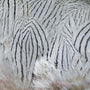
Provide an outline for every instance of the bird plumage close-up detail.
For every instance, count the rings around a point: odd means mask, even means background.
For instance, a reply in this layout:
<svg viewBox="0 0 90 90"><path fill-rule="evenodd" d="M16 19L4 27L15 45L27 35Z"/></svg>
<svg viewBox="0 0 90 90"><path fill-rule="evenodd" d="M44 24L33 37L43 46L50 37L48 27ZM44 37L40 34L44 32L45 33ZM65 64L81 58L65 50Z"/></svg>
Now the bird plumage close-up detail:
<svg viewBox="0 0 90 90"><path fill-rule="evenodd" d="M90 90L90 1L88 0L34 0L0 0L0 90Z"/></svg>

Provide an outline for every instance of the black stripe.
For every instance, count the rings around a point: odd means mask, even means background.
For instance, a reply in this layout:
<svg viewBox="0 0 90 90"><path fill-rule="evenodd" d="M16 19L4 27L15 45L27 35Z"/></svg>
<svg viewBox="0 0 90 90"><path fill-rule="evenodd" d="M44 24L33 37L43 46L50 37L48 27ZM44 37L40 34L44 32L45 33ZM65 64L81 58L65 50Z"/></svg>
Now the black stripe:
<svg viewBox="0 0 90 90"><path fill-rule="evenodd" d="M42 57L44 53L44 44L42 38L36 25L32 22L32 23L35 27L37 31L41 41L42 47Z"/></svg>
<svg viewBox="0 0 90 90"><path fill-rule="evenodd" d="M8 18L9 16L9 10L10 12L9 8L10 10L10 5L9 0L7 0L8 8Z"/></svg>
<svg viewBox="0 0 90 90"><path fill-rule="evenodd" d="M53 27L53 26L56 20L56 16L51 26L52 29Z"/></svg>
<svg viewBox="0 0 90 90"><path fill-rule="evenodd" d="M48 0L46 0L46 2L43 7L38 17L39 19L46 5Z"/></svg>
<svg viewBox="0 0 90 90"><path fill-rule="evenodd" d="M77 39L80 34L90 23L89 23L81 29L76 37L75 41L74 42L74 46L75 46Z"/></svg>
<svg viewBox="0 0 90 90"><path fill-rule="evenodd" d="M66 53L67 65L67 69L69 69L69 65L68 54L68 49L66 45Z"/></svg>
<svg viewBox="0 0 90 90"><path fill-rule="evenodd" d="M26 68L27 66L27 62L28 64L27 57L27 44L29 37L29 36L28 34L25 44L25 50L26 62Z"/></svg>
<svg viewBox="0 0 90 90"><path fill-rule="evenodd" d="M36 42L37 46L36 44L37 48L37 52L36 59L38 58L38 48L39 44L38 46L38 41L35 33L33 28L31 27L34 35L35 37Z"/></svg>
<svg viewBox="0 0 90 90"><path fill-rule="evenodd" d="M52 0L51 1L48 7L47 11L46 11L44 16L46 16L46 14L47 14L52 3Z"/></svg>
<svg viewBox="0 0 90 90"><path fill-rule="evenodd" d="M22 57L22 47L23 43L22 45L23 41L22 39L21 43L20 52L20 57L21 69L21 80L23 83L24 75L23 70Z"/></svg>
<svg viewBox="0 0 90 90"><path fill-rule="evenodd" d="M60 21L62 17L62 13L64 8L63 7L65 6L62 6L62 8L59 15L60 19L58 20ZM57 24L58 25L60 22Z"/></svg>
<svg viewBox="0 0 90 90"><path fill-rule="evenodd" d="M36 22L39 26L43 33L47 44L47 56L48 58L49 46L46 36L44 31L38 22L36 20Z"/></svg>
<svg viewBox="0 0 90 90"><path fill-rule="evenodd" d="M75 47L73 47L73 45L67 40L67 37L63 35L64 37L67 42L69 44L72 49L74 53L75 52L75 50L78 52L77 49ZM75 50L74 50L75 49ZM75 53L74 54L75 54Z"/></svg>
<svg viewBox="0 0 90 90"><path fill-rule="evenodd" d="M29 15L28 12L29 12L28 5L28 0L27 3L27 17Z"/></svg>
<svg viewBox="0 0 90 90"><path fill-rule="evenodd" d="M17 54L17 46L18 46L21 33L19 33L19 36L16 43L16 47L14 47L15 49L15 62L17 66L16 54Z"/></svg>
<svg viewBox="0 0 90 90"><path fill-rule="evenodd" d="M56 6L54 6L54 7L51 11L49 15L47 17L42 23L43 25L53 13L56 8Z"/></svg>
<svg viewBox="0 0 90 90"><path fill-rule="evenodd" d="M79 17L77 18L80 18L82 10L82 8L81 8L79 13Z"/></svg>
<svg viewBox="0 0 90 90"><path fill-rule="evenodd" d="M64 69L63 65L63 61L64 53L64 46L63 44L62 53L62 57L61 61L62 69Z"/></svg>
<svg viewBox="0 0 90 90"><path fill-rule="evenodd" d="M31 49L30 40L30 36L27 37L29 37L28 46L28 57L30 54Z"/></svg>
<svg viewBox="0 0 90 90"><path fill-rule="evenodd" d="M55 38L55 39L51 48L50 54L50 58L51 57L55 44L57 38L57 34Z"/></svg>
<svg viewBox="0 0 90 90"><path fill-rule="evenodd" d="M77 15L78 11L78 10L76 10L75 17L74 15L74 21L76 25L76 20L75 22L76 18Z"/></svg>
<svg viewBox="0 0 90 90"><path fill-rule="evenodd" d="M14 44L15 39L17 35L20 30L19 28L15 34L14 39L13 37L13 42L11 48L11 52Z"/></svg>
<svg viewBox="0 0 90 90"><path fill-rule="evenodd" d="M81 52L81 46L84 38L88 33L90 30L89 28L88 31L85 33L80 42L79 49L80 54Z"/></svg>
<svg viewBox="0 0 90 90"><path fill-rule="evenodd" d="M4 35L5 30L6 20L6 14L5 12L4 22L3 33L3 37Z"/></svg>
<svg viewBox="0 0 90 90"><path fill-rule="evenodd" d="M22 76L21 77L22 82L23 82L24 76L24 71L23 67L22 58L23 57L22 54L23 50L22 52L23 46L23 42L26 36L29 31L28 30L21 41L20 53L20 57L21 69Z"/></svg>
<svg viewBox="0 0 90 90"><path fill-rule="evenodd" d="M53 43L54 37L56 32L55 32L51 39L50 44Z"/></svg>
<svg viewBox="0 0 90 90"><path fill-rule="evenodd" d="M32 52L30 60L29 67L31 66L31 63L33 59L34 49L34 43L33 42L32 33L29 34L31 34L31 38L32 48Z"/></svg>
<svg viewBox="0 0 90 90"><path fill-rule="evenodd" d="M42 4L42 1L39 6L35 12L33 16L34 18L39 9Z"/></svg>
<svg viewBox="0 0 90 90"><path fill-rule="evenodd" d="M70 12L65 16L60 20L65 20L69 15L70 14L74 12L75 11L72 11ZM61 17L63 16L62 14Z"/></svg>
<svg viewBox="0 0 90 90"><path fill-rule="evenodd" d="M29 29L25 34L23 38L23 40L24 40L26 36L29 31Z"/></svg>
<svg viewBox="0 0 90 90"><path fill-rule="evenodd" d="M59 5L55 13L51 19L53 19L56 15L58 11L59 10L61 5ZM56 6L57 6L57 5L56 4Z"/></svg>
<svg viewBox="0 0 90 90"><path fill-rule="evenodd" d="M44 48L44 44L41 36L39 32L39 30L35 24L34 24L32 20L31 22L26 25L26 26L31 23L34 25L37 31L41 41L42 47L42 54L43 56ZM47 51L49 51L49 45L45 34L44 31L37 21L35 20L36 23L40 28L44 35L47 45ZM24 33L26 30L26 29L22 32ZM48 52L47 53L48 55Z"/></svg>
<svg viewBox="0 0 90 90"><path fill-rule="evenodd" d="M80 26L82 19L82 15L79 22L79 25L77 26Z"/></svg>
<svg viewBox="0 0 90 90"><path fill-rule="evenodd" d="M10 9L10 5L9 0L7 0L8 7L7 18L7 35L9 32L9 20L10 16L9 18Z"/></svg>
<svg viewBox="0 0 90 90"><path fill-rule="evenodd" d="M64 23L64 25L71 35L72 35L72 34L66 25Z"/></svg>
<svg viewBox="0 0 90 90"><path fill-rule="evenodd" d="M31 11L31 13L32 13L41 0L37 2Z"/></svg>
<svg viewBox="0 0 90 90"><path fill-rule="evenodd" d="M49 26L50 22L50 20L49 20L46 25L45 28L47 28Z"/></svg>
<svg viewBox="0 0 90 90"><path fill-rule="evenodd" d="M85 54L86 62L88 62L88 58L86 53L87 51L87 46L89 42L90 38L90 35L86 42L85 49Z"/></svg>
<svg viewBox="0 0 90 90"><path fill-rule="evenodd" d="M56 60L55 65L56 69L58 66L58 61L59 53L61 42L59 41L60 42L58 48L56 58L55 62ZM61 35L59 38L60 41L61 37Z"/></svg>
<svg viewBox="0 0 90 90"><path fill-rule="evenodd" d="M64 31L62 32L67 35L71 40L72 38L69 34Z"/></svg>
<svg viewBox="0 0 90 90"><path fill-rule="evenodd" d="M33 8L33 5L35 5L42 0L37 1L39 0L35 0L35 1L29 3L31 4L29 10L32 6Z"/></svg>
<svg viewBox="0 0 90 90"><path fill-rule="evenodd" d="M87 14L84 12L85 13L84 22L85 22Z"/></svg>
<svg viewBox="0 0 90 90"><path fill-rule="evenodd" d="M71 27L70 16L69 18L69 26Z"/></svg>
<svg viewBox="0 0 90 90"><path fill-rule="evenodd" d="M35 24L31 21L31 22L27 24L27 25L31 23L35 26L37 32L40 38L42 47L42 55L43 57L44 50L44 46L42 38L40 34L39 30ZM21 33L24 33L27 29L27 28L32 27L31 25L29 26Z"/></svg>
<svg viewBox="0 0 90 90"><path fill-rule="evenodd" d="M16 12L16 0L14 0L14 18L15 20Z"/></svg>

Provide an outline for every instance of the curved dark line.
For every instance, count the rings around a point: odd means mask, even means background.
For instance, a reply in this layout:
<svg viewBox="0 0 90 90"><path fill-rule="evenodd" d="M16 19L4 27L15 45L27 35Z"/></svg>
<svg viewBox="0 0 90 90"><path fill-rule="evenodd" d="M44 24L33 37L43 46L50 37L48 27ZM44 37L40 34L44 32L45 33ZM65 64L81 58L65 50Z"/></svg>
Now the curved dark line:
<svg viewBox="0 0 90 90"><path fill-rule="evenodd" d="M87 49L87 46L90 39L90 35L86 42L85 49L85 54L86 62L88 62L88 58L86 53Z"/></svg>
<svg viewBox="0 0 90 90"><path fill-rule="evenodd" d="M21 42L20 53L20 57L21 69L21 80L23 83L24 75L23 70L22 57L22 51L23 39Z"/></svg>
<svg viewBox="0 0 90 90"><path fill-rule="evenodd" d="M58 26L62 17L63 7L65 6L62 6L62 8L59 14L59 18L60 16L59 21L57 24Z"/></svg>
<svg viewBox="0 0 90 90"><path fill-rule="evenodd" d="M23 42L26 36L29 31L28 30L21 41L20 53L20 57L21 69L22 76L21 77L22 82L23 82L24 76L23 66L22 59L22 52L23 46Z"/></svg>
<svg viewBox="0 0 90 90"><path fill-rule="evenodd" d="M81 46L83 41L85 37L88 33L90 30L89 28L88 31L85 33L80 42L79 49L80 54L81 52Z"/></svg>
<svg viewBox="0 0 90 90"><path fill-rule="evenodd" d="M5 30L6 20L6 12L5 15L3 22L4 21L3 33L3 37L4 35Z"/></svg>
<svg viewBox="0 0 90 90"><path fill-rule="evenodd" d="M27 17L29 15L28 12L29 12L28 5L28 0L27 3Z"/></svg>
<svg viewBox="0 0 90 90"><path fill-rule="evenodd" d="M36 52L37 50L36 60L38 57L38 48L39 44L38 46L38 41L35 33L33 28L31 27L34 34L37 45L36 44L37 48Z"/></svg>
<svg viewBox="0 0 90 90"><path fill-rule="evenodd" d="M72 46L69 41L66 39L68 38L63 35L65 39L69 44L73 51L74 51L73 46L72 48L73 44Z"/></svg>
<svg viewBox="0 0 90 90"><path fill-rule="evenodd" d="M32 21L25 26L26 27L25 30L21 33L25 33L30 26L26 26L32 23Z"/></svg>
<svg viewBox="0 0 90 90"><path fill-rule="evenodd" d="M64 25L69 32L71 34L72 34L66 25L64 23Z"/></svg>
<svg viewBox="0 0 90 90"><path fill-rule="evenodd" d="M44 31L38 22L36 20L36 22L39 26L43 33L47 44L47 56L48 58L49 46L46 36Z"/></svg>
<svg viewBox="0 0 90 90"><path fill-rule="evenodd" d="M32 30L34 34L36 42L37 42L37 53L36 58L37 60L38 54L38 41L36 37L36 35L33 28L31 27L33 26L30 26L26 28L26 29L30 27Z"/></svg>
<svg viewBox="0 0 90 90"><path fill-rule="evenodd" d="M48 19L53 13L56 8L56 5L51 11L49 15L47 17L42 23L43 24L47 21L45 20L49 20Z"/></svg>
<svg viewBox="0 0 90 90"><path fill-rule="evenodd" d="M71 40L73 38L67 33L63 31L63 33L67 35Z"/></svg>
<svg viewBox="0 0 90 90"><path fill-rule="evenodd" d="M72 61L75 55L75 50L74 53L72 57Z"/></svg>
<svg viewBox="0 0 90 90"><path fill-rule="evenodd" d="M35 26L37 32L40 38L42 46L42 52L44 52L44 46L42 38L36 25L31 21L31 22L27 24L27 25L31 23ZM21 33L24 33L27 29L27 28L32 27L31 25L29 26ZM43 55L43 54L42 53L42 55Z"/></svg>
<svg viewBox="0 0 90 90"><path fill-rule="evenodd" d="M35 12L33 16L34 18L39 9L42 4L42 1L39 6Z"/></svg>
<svg viewBox="0 0 90 90"><path fill-rule="evenodd" d="M74 53L74 54L73 53L72 60L72 61L75 55L75 52L78 52L78 50L75 47L73 47L73 45L67 39L64 35L65 39L72 49ZM74 50L75 49L75 50ZM75 51L76 50L76 51Z"/></svg>
<svg viewBox="0 0 90 90"><path fill-rule="evenodd" d="M25 44L25 52L26 56L25 54L26 58L26 68L27 66L27 61L28 63L27 58L27 42L29 38L29 36L28 34Z"/></svg>
<svg viewBox="0 0 90 90"><path fill-rule="evenodd" d="M44 44L41 36L39 30L36 25L35 25L33 21L31 21L31 22L27 24L27 25L31 23L35 26L37 32L40 38L42 47L42 51L44 54ZM27 29L27 28L31 27L31 25L27 27L22 33L24 33ZM42 30L43 30L39 24L37 23L41 29ZM43 34L44 34L44 33L43 32ZM42 55L43 57L43 54Z"/></svg>
<svg viewBox="0 0 90 90"><path fill-rule="evenodd" d="M51 28L52 28L56 20L56 17L55 17L53 22L51 26Z"/></svg>
<svg viewBox="0 0 90 90"><path fill-rule="evenodd" d="M10 10L10 5L9 0L7 0L8 7L7 18L7 34L9 30L9 22L10 14L9 16Z"/></svg>
<svg viewBox="0 0 90 90"><path fill-rule="evenodd" d="M16 36L20 30L19 28L14 36L13 41L11 48L11 52L14 44L14 41L16 37Z"/></svg>
<svg viewBox="0 0 90 90"><path fill-rule="evenodd" d="M78 11L77 9L74 17L74 21L76 25L76 22L75 21Z"/></svg>
<svg viewBox="0 0 90 90"><path fill-rule="evenodd" d="M13 38L13 42L11 48L11 52L14 44L14 41L16 37L16 35L17 35L20 30L21 32L21 29L18 29ZM20 27L21 27L21 26L20 25Z"/></svg>
<svg viewBox="0 0 90 90"><path fill-rule="evenodd" d="M16 12L16 0L14 0L14 18L15 20Z"/></svg>
<svg viewBox="0 0 90 90"><path fill-rule="evenodd" d="M70 16L69 18L69 26L71 27Z"/></svg>
<svg viewBox="0 0 90 90"><path fill-rule="evenodd" d="M32 2L28 2L32 5L30 5L31 7L29 9L36 3L37 5L37 2L42 1L40 0L39 1L37 0L36 0ZM29 0L29 1L30 1L31 0Z"/></svg>
<svg viewBox="0 0 90 90"><path fill-rule="evenodd" d="M48 0L46 0L46 2L43 7L38 17L39 19L46 5Z"/></svg>
<svg viewBox="0 0 90 90"><path fill-rule="evenodd" d="M64 53L64 44L63 46L62 53L62 57L61 64L63 69L64 69L63 65L63 61Z"/></svg>
<svg viewBox="0 0 90 90"><path fill-rule="evenodd" d="M59 53L61 42L59 41L60 42L58 47L56 59L55 62L56 60L55 66L57 69L58 65L58 59ZM61 35L60 38L61 40Z"/></svg>
<svg viewBox="0 0 90 90"><path fill-rule="evenodd" d="M36 25L32 22L32 23L35 27L37 31L41 41L42 47L42 57L44 53L44 44L42 38L38 29Z"/></svg>
<svg viewBox="0 0 90 90"><path fill-rule="evenodd" d="M17 66L16 54L17 54L17 47L19 43L18 44L20 37L21 33L19 33L19 35L18 39L16 43L15 52L15 62Z"/></svg>
<svg viewBox="0 0 90 90"><path fill-rule="evenodd" d="M51 48L50 54L50 58L51 57L55 44L57 38L57 34L55 38L55 39Z"/></svg>
<svg viewBox="0 0 90 90"><path fill-rule="evenodd" d="M68 71L69 69L69 65L68 54L68 49L66 45L66 53L67 65Z"/></svg>
<svg viewBox="0 0 90 90"><path fill-rule="evenodd" d="M86 14L88 13L85 13L84 21L85 23L86 18Z"/></svg>
<svg viewBox="0 0 90 90"><path fill-rule="evenodd" d="M49 20L46 25L45 28L47 28L49 26L50 22L50 20Z"/></svg>
<svg viewBox="0 0 90 90"><path fill-rule="evenodd" d="M50 43L51 45L53 42L55 34L57 33L54 33L54 36L52 36Z"/></svg>
<svg viewBox="0 0 90 90"><path fill-rule="evenodd" d="M33 11L41 0L37 2L31 11L32 14Z"/></svg>
<svg viewBox="0 0 90 90"><path fill-rule="evenodd" d="M82 16L81 15L80 20L78 25L80 26L82 20Z"/></svg>
<svg viewBox="0 0 90 90"><path fill-rule="evenodd" d="M31 31L30 34L31 34L31 38L32 48L32 54L30 59L29 68L30 66L33 58L34 50L34 45L32 35Z"/></svg>
<svg viewBox="0 0 90 90"><path fill-rule="evenodd" d="M23 15L25 15L24 7L26 7L24 5L22 6L23 10Z"/></svg>
<svg viewBox="0 0 90 90"><path fill-rule="evenodd" d="M45 38L47 45L47 57L48 57L49 45L44 31L38 22L35 20L36 24L38 25L42 32ZM41 41L42 46L42 50L44 53L44 46L43 41L39 32L39 30L36 25L35 25L33 21L29 22L26 26L31 23L35 26L36 30L37 31ZM26 30L26 29L22 32L23 34ZM29 25L27 28L30 27Z"/></svg>
<svg viewBox="0 0 90 90"><path fill-rule="evenodd" d="M80 34L90 23L89 23L81 29L76 37L75 41L74 42L74 46L75 46L77 39Z"/></svg>
<svg viewBox="0 0 90 90"><path fill-rule="evenodd" d="M59 5L55 13L51 19L53 19L56 15L61 6L62 5Z"/></svg>
<svg viewBox="0 0 90 90"><path fill-rule="evenodd" d="M50 7L52 3L52 0L51 1L46 12L45 12L44 16L46 16L47 12L48 12Z"/></svg>
<svg viewBox="0 0 90 90"><path fill-rule="evenodd" d="M25 34L22 40L24 40L26 36L29 31L29 29Z"/></svg>
<svg viewBox="0 0 90 90"><path fill-rule="evenodd" d="M61 21L65 20L70 14L74 12L75 11L72 11L68 13L62 18L63 14L61 16Z"/></svg>

